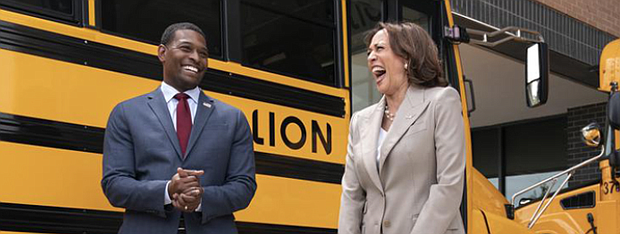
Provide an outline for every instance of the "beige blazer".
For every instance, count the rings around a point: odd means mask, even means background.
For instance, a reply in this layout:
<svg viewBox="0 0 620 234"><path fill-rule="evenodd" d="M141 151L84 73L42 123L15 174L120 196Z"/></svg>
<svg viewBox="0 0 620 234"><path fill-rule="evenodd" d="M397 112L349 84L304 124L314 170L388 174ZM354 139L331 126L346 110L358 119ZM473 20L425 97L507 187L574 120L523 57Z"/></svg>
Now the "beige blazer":
<svg viewBox="0 0 620 234"><path fill-rule="evenodd" d="M377 151L377 141L384 112L385 96L377 103L354 114L351 119L346 167L342 182L342 191L338 233L343 234L440 234L465 233L459 210L462 198L464 178L465 158L464 130L460 98L456 90L450 87L426 88L414 85L410 86L380 149L380 160L378 168L376 163Z"/></svg>

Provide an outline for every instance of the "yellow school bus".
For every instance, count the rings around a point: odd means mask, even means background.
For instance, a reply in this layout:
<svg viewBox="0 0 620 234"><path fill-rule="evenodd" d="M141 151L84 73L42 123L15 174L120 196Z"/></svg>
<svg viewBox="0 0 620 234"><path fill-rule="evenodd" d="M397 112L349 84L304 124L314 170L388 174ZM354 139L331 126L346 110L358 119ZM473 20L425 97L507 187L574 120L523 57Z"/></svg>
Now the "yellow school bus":
<svg viewBox="0 0 620 234"><path fill-rule="evenodd" d="M250 207L235 214L240 233L301 233L334 232L337 225L337 216L350 110L350 92L348 88L346 21L346 1L238 1L206 0L180 1L63 0L37 1L1 0L0 6L0 149L0 232L33 233L116 233L122 221L122 209L112 207L102 193L101 186L102 141L108 116L114 105L122 101L156 89L162 81L162 67L155 54L163 30L174 22L194 22L206 32L210 54L209 68L200 86L206 94L241 109L248 118L253 134L259 188Z"/></svg>
<svg viewBox="0 0 620 234"><path fill-rule="evenodd" d="M200 86L209 96L241 108L251 125L255 149L258 190L248 209L235 213L239 233L336 233L349 119L353 111L369 104L379 96L369 79L363 42L364 32L380 21L412 20L427 29L437 44L448 82L461 93L464 114L468 109L460 54L453 20L449 1L339 0L292 1L286 0L186 0L182 1L62 0L27 1L1 0L0 9L0 233L116 233L122 221L122 210L109 204L100 188L103 136L109 112L119 102L156 89L162 80L162 68L155 55L161 32L171 23L188 21L196 24L205 31L210 54L208 70ZM468 233L541 233L529 228L523 219L534 202L515 211L509 210L511 204L473 165L469 119L466 113L463 118L467 143L466 187L461 211ZM596 200L609 209L601 212L611 215L617 205ZM553 222L553 217L543 215L539 222ZM551 205L548 212L567 213ZM555 200L571 193L561 193Z"/></svg>

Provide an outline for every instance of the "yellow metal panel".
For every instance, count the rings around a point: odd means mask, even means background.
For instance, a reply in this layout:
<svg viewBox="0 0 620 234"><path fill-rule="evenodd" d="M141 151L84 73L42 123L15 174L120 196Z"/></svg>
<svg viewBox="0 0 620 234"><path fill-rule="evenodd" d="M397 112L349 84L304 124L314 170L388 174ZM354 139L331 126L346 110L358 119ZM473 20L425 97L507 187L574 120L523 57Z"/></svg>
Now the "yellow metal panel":
<svg viewBox="0 0 620 234"><path fill-rule="evenodd" d="M3 190L0 194L0 202L49 206L58 206L72 208L83 208L87 209L120 211L120 209L111 207L102 192L100 184L101 177L102 159L101 155L81 152L11 143L0 141L0 154L3 158L0 167L0 186Z"/></svg>
<svg viewBox="0 0 620 234"><path fill-rule="evenodd" d="M585 214L579 217L570 215L568 212L550 212L546 211L532 228L535 233L550 233L573 234L583 234L586 230L579 225L579 221L586 220ZM529 222L529 220L522 222L522 225L527 226Z"/></svg>
<svg viewBox="0 0 620 234"><path fill-rule="evenodd" d="M0 141L0 154L3 158L3 162L0 166L0 187L3 188L0 194L0 201L10 203L114 211L122 211L122 209L112 207L104 196L100 186L102 156L98 154L19 144ZM249 208L236 214L238 221L332 228L337 228L339 202L341 189L339 184L323 183L263 175L257 175L258 190Z"/></svg>
<svg viewBox="0 0 620 234"><path fill-rule="evenodd" d="M609 163L609 159L606 159L599 162L599 169L601 173L601 180L597 190L599 196L598 196L601 201L609 201L618 200L618 194L615 190L613 185L615 180L611 176L611 172L612 168L611 168Z"/></svg>
<svg viewBox="0 0 620 234"><path fill-rule="evenodd" d="M560 194L555 198L532 228L537 233L584 233L590 228L586 218L588 213L592 213L597 221L596 209L598 209L600 203L597 192L596 199L596 208L569 209L567 210L563 209L560 203L561 200L579 194L592 191L598 191L600 185L596 184ZM515 215L515 221L525 226L528 225L536 209L541 201L537 201L516 210ZM545 202L546 205L548 199Z"/></svg>
<svg viewBox="0 0 620 234"><path fill-rule="evenodd" d="M341 18L342 24L342 46L343 50L344 80L344 85L345 87L349 87L351 86L350 82L349 71L349 55L348 46L349 48L348 39L348 23L347 18L348 20L347 9L347 2L346 0L342 0L341 2L342 14Z"/></svg>
<svg viewBox="0 0 620 234"><path fill-rule="evenodd" d="M599 90L609 92L611 87L609 82L615 81L620 83L620 38L611 42L605 46L601 55L599 69L600 69L599 86L600 84Z"/></svg>
<svg viewBox="0 0 620 234"><path fill-rule="evenodd" d="M471 218L472 227L470 229L468 233L481 234L488 234L487 223L484 216L483 217L482 211L478 209L474 209L472 212L473 216Z"/></svg>
<svg viewBox="0 0 620 234"><path fill-rule="evenodd" d="M273 223L287 225L330 228L337 228L341 189L340 184L335 184L323 183L263 175L258 175L257 178L258 187L257 194L248 209L235 214L238 220L242 221L264 223Z"/></svg>
<svg viewBox="0 0 620 234"><path fill-rule="evenodd" d="M616 150L619 150L620 148L620 131L616 130L614 130L615 140Z"/></svg>
<svg viewBox="0 0 620 234"><path fill-rule="evenodd" d="M348 123L346 119L335 117L316 114L311 112L293 109L276 105L265 103L214 93L209 93L210 96L224 101L239 108L243 111L250 122L258 121L258 129L252 130L265 140L263 145L255 143L255 151L268 152L277 154L330 162L344 164L344 155L346 155L346 146ZM298 118L302 122L306 132L305 143L302 148L297 150L287 147L284 142L280 133L280 129L285 127L282 123L286 117L291 117ZM326 154L323 146L317 136L316 146L317 152L312 152L312 121L316 121L323 134L327 134L327 124L331 125L332 142L330 154ZM285 128L287 137L294 142L301 140L301 128L294 124L290 124ZM269 112L273 112L275 116L275 146L269 146ZM256 111L258 120L253 119L252 113Z"/></svg>
<svg viewBox="0 0 620 234"><path fill-rule="evenodd" d="M96 24L95 4L95 0L88 0L88 6L89 13L88 11L89 17L89 21L88 23L89 25L94 27Z"/></svg>
<svg viewBox="0 0 620 234"><path fill-rule="evenodd" d="M0 70L4 72L0 79L0 112L104 128L111 110L119 102L154 90L161 82L55 60L24 54L0 50ZM340 118L247 99L210 92L205 92L210 96L240 108L246 115L250 123L257 121L257 134L266 140L264 144L254 144L257 151L344 164L348 124L348 118ZM319 125L318 131L327 137L327 125L331 126L332 141L331 146L332 150L328 155L319 139L312 141L313 127L313 120ZM293 142L301 141L302 128L306 133L305 142L301 149L292 149L286 146L280 133L280 129L285 127L287 139ZM269 115L270 111L275 114L275 146L268 145L270 128ZM287 117L298 118L302 123L302 127L293 124L285 126L282 121ZM251 118L256 110L258 119ZM313 152L314 144L317 152Z"/></svg>
<svg viewBox="0 0 620 234"><path fill-rule="evenodd" d="M534 232L526 228L526 226L517 223L512 220L508 219L505 215L499 215L491 213L485 213L489 226L491 234L533 234Z"/></svg>
<svg viewBox="0 0 620 234"><path fill-rule="evenodd" d="M121 101L153 90L158 86L159 82L146 79L141 79L131 76L122 74L30 55L12 52L0 49L0 69L3 73L0 80L0 112L86 125L101 127L105 127L110 112L115 105Z"/></svg>
<svg viewBox="0 0 620 234"><path fill-rule="evenodd" d="M597 214L595 217L595 223L598 228L598 233L620 233L618 227L618 215L619 217L618 208L618 200L612 200L610 201L602 201L597 204Z"/></svg>
<svg viewBox="0 0 620 234"><path fill-rule="evenodd" d="M499 215L504 215L505 211L504 204L508 204L508 202L504 196L476 169L474 168L468 172L473 176L473 194L470 194L473 199L473 205L471 209L480 209L485 211L485 213L491 213Z"/></svg>

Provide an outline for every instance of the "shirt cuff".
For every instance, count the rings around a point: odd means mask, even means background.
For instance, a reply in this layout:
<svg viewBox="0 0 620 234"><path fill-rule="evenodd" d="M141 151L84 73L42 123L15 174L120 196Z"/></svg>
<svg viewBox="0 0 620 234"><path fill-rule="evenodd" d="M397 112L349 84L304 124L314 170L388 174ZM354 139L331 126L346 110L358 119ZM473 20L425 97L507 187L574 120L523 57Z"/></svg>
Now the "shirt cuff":
<svg viewBox="0 0 620 234"><path fill-rule="evenodd" d="M202 209L201 204L200 202L199 206L195 209L195 212L201 212L202 211L201 207Z"/></svg>
<svg viewBox="0 0 620 234"><path fill-rule="evenodd" d="M167 205L172 203L172 201L170 197L169 198L168 187L171 181L168 181L165 188L164 201L164 205Z"/></svg>

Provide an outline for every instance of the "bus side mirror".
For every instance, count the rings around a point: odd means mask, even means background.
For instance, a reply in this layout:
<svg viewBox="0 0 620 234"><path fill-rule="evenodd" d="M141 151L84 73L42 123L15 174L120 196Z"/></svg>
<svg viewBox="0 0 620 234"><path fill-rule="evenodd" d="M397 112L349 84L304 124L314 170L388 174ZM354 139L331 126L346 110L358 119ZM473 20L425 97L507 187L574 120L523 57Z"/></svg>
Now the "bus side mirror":
<svg viewBox="0 0 620 234"><path fill-rule="evenodd" d="M600 126L596 123L590 123L590 124L586 126L581 129L581 136L582 140L586 145L591 147L595 147L595 148L599 146L601 142L601 139L603 139L603 135L600 130Z"/></svg>
<svg viewBox="0 0 620 234"><path fill-rule="evenodd" d="M546 43L533 43L532 45L528 46L526 60L526 70L525 74L526 96L528 107L536 107L546 103L548 94L548 83L549 69L548 48Z"/></svg>

